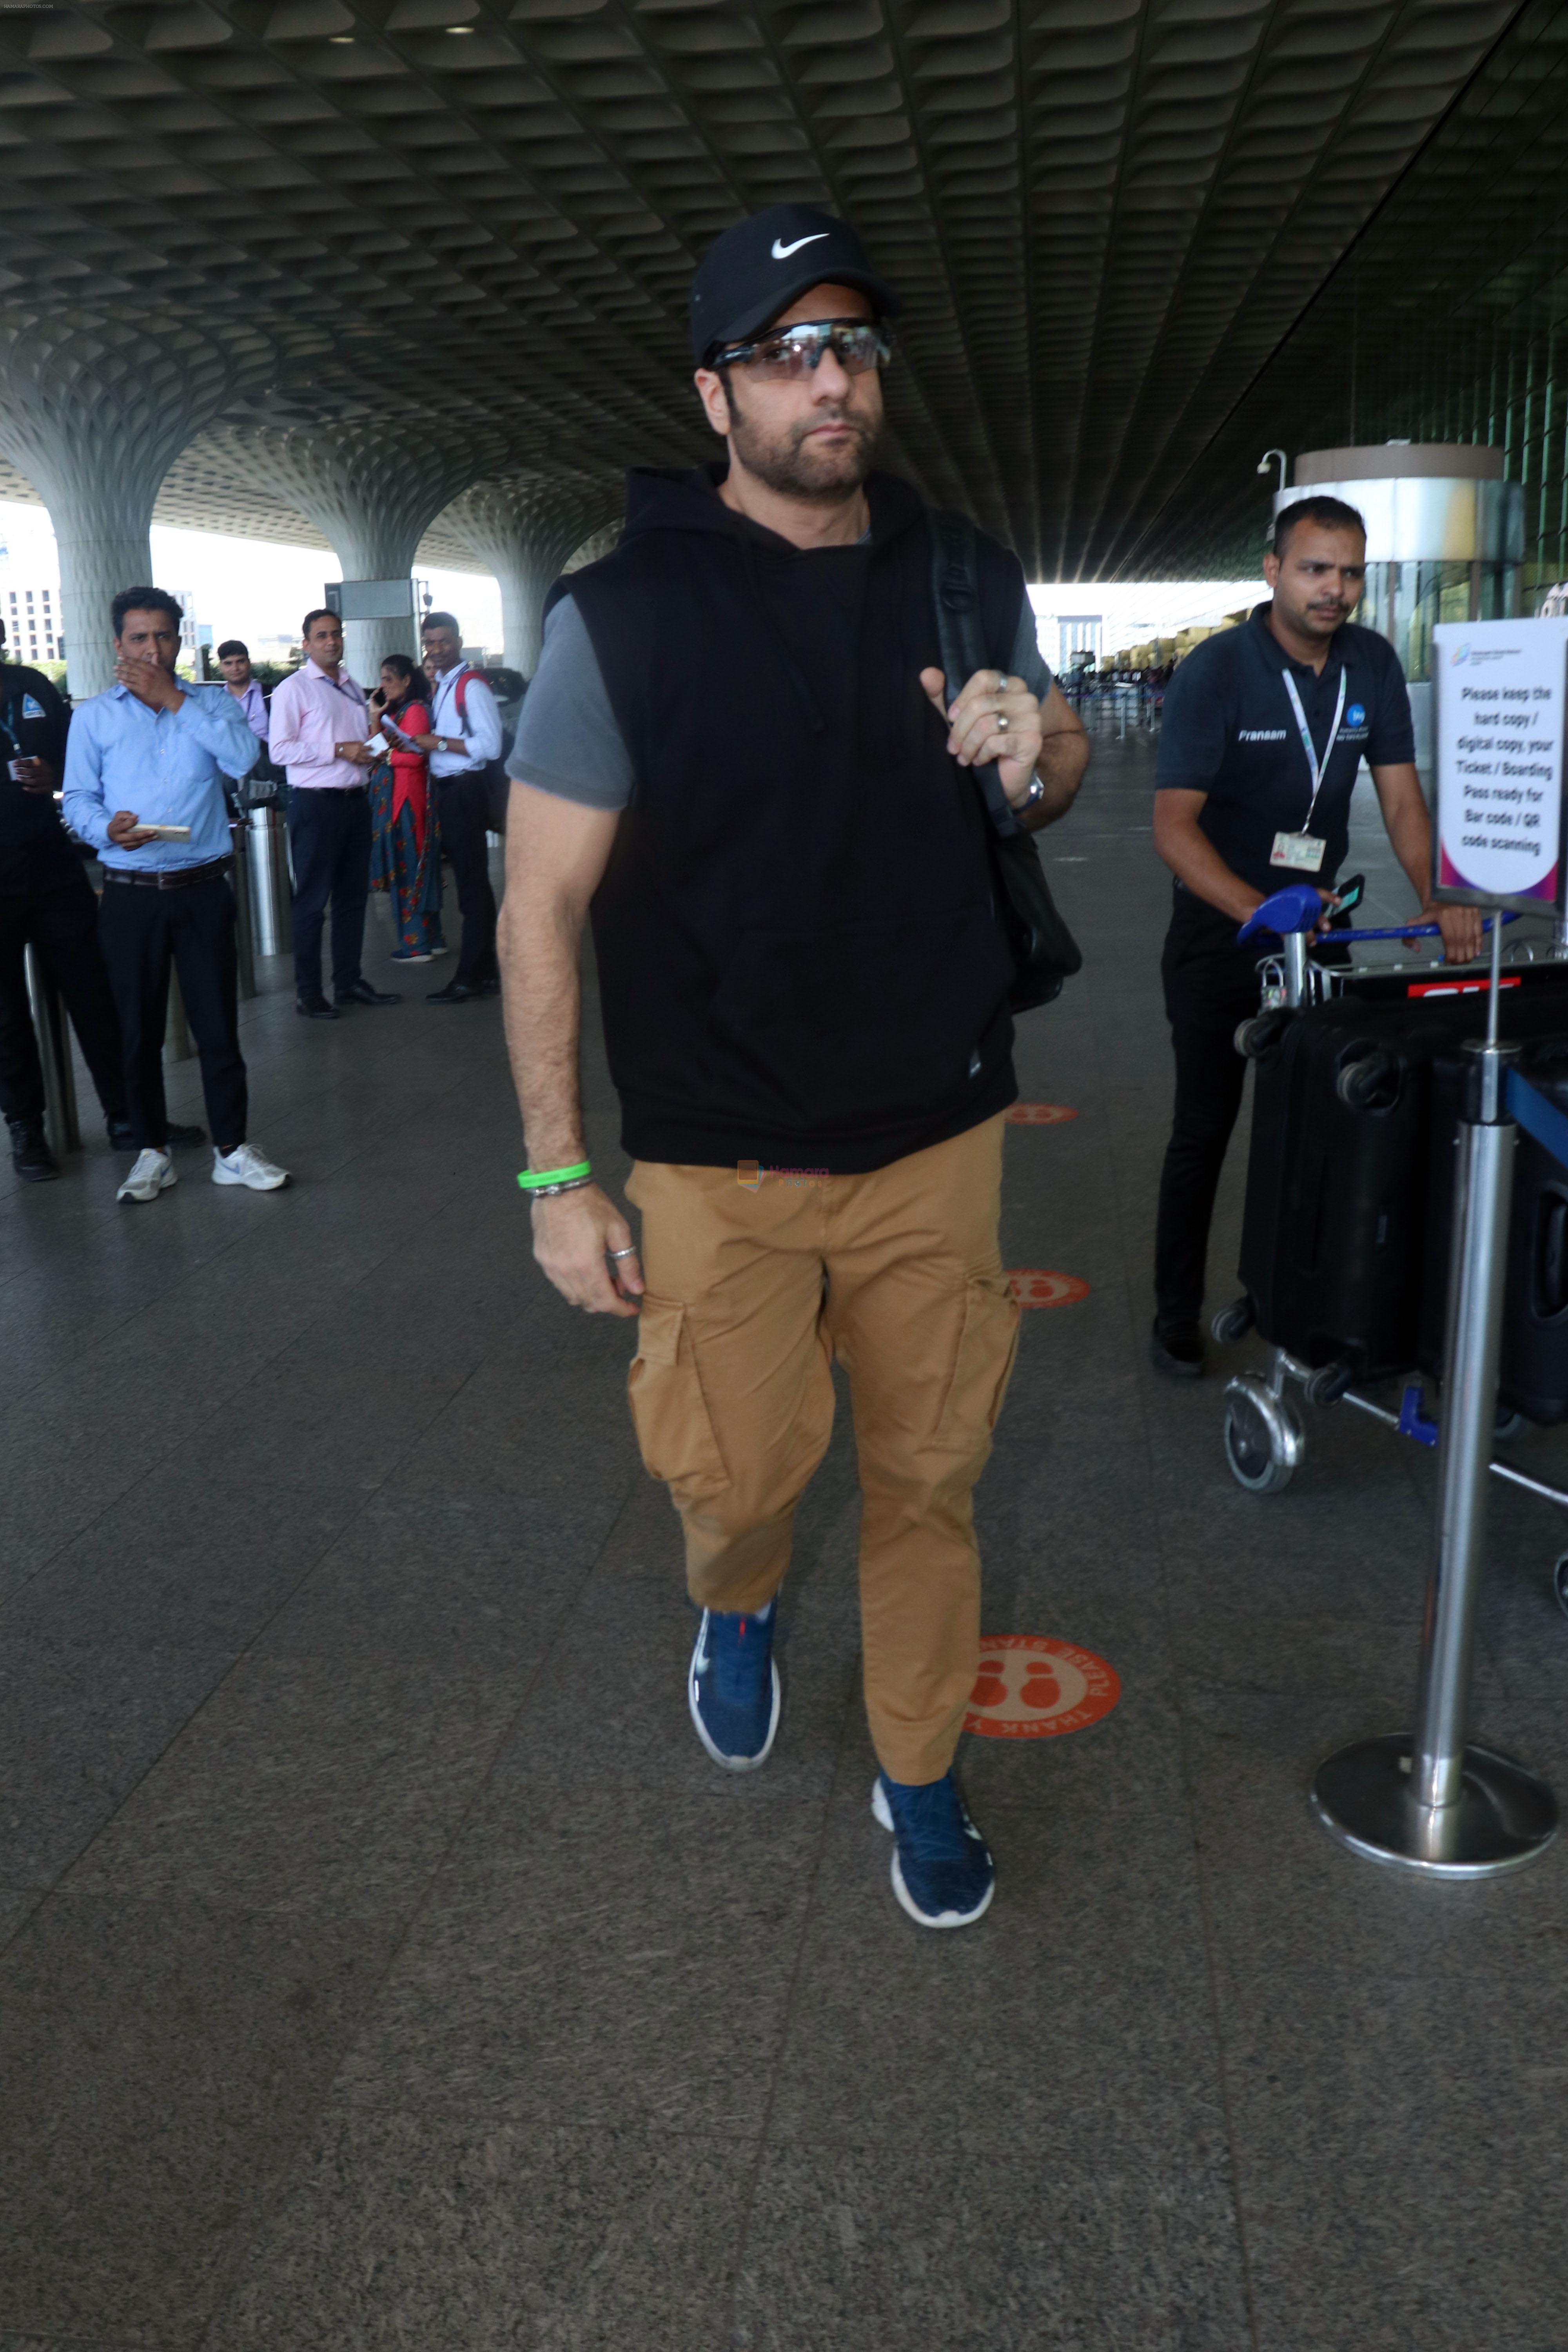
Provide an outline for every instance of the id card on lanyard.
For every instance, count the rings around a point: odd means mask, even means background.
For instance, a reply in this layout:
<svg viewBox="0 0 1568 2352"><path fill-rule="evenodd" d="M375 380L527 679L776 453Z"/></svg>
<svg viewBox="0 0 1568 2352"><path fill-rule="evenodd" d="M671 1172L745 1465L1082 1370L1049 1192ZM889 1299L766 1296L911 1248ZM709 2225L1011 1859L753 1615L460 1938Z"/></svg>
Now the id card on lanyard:
<svg viewBox="0 0 1568 2352"><path fill-rule="evenodd" d="M1315 874L1321 870L1327 845L1326 837L1315 835L1311 830L1312 818L1343 715L1347 690L1347 673L1342 666L1334 713L1322 759L1318 757L1295 679L1289 669L1281 674L1304 748L1311 782L1311 793L1307 814L1300 832L1277 832L1270 856L1270 865L1299 872Z"/></svg>

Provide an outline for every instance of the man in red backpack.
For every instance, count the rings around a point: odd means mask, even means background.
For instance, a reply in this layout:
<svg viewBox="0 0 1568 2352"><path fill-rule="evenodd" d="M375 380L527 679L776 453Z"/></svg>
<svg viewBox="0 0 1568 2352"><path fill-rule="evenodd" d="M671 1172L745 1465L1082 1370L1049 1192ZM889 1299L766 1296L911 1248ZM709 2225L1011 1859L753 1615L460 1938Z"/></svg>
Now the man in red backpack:
<svg viewBox="0 0 1568 2352"><path fill-rule="evenodd" d="M459 625L452 614L436 611L426 617L421 633L424 661L433 682L433 733L411 739L430 754L430 773L443 849L451 863L462 919L461 950L453 980L426 999L431 1003L447 1005L500 993L496 949L496 903L489 877L487 834L490 820L492 781L502 749L502 729L493 694L480 674L464 663Z"/></svg>

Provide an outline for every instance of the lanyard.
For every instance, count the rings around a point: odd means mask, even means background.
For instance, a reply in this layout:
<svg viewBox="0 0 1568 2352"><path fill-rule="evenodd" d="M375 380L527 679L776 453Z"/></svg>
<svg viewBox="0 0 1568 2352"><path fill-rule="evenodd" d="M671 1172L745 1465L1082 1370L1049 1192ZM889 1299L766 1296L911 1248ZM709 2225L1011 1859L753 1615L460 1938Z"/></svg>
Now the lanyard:
<svg viewBox="0 0 1568 2352"><path fill-rule="evenodd" d="M1281 674L1299 729L1308 761L1312 787L1310 802L1300 829L1303 834L1309 833L1316 803L1334 746L1346 701L1347 673L1342 665L1336 706L1325 750L1321 761L1316 751L1295 679L1289 668Z"/></svg>
<svg viewBox="0 0 1568 2352"><path fill-rule="evenodd" d="M452 669L438 678L433 700L434 705L433 717L439 717L443 698L448 691L455 695L458 686L469 672L468 665L460 661ZM458 721L458 731L467 740L467 730L463 713L457 709L454 714Z"/></svg>

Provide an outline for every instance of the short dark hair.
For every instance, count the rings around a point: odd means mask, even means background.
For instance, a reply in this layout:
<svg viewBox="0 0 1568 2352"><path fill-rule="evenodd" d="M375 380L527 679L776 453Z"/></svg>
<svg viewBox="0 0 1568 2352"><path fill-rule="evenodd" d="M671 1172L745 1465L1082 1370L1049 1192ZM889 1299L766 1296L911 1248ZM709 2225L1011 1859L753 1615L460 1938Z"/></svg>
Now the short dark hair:
<svg viewBox="0 0 1568 2352"><path fill-rule="evenodd" d="M1273 552L1280 555L1289 535L1298 525L1311 523L1330 530L1353 530L1366 539L1366 526L1362 512L1342 499L1327 495L1310 495L1295 500L1279 510L1274 521Z"/></svg>
<svg viewBox="0 0 1568 2352"><path fill-rule="evenodd" d="M450 613L444 611L432 611L426 614L421 624L421 635L435 628L440 627L449 629L461 640L461 628L456 617Z"/></svg>
<svg viewBox="0 0 1568 2352"><path fill-rule="evenodd" d="M177 628L184 623L184 611L179 600L167 592L147 583L122 589L113 599L111 608L111 625L113 636L118 640L121 635L126 615L132 610L142 610L151 613L161 612L172 618Z"/></svg>
<svg viewBox="0 0 1568 2352"><path fill-rule="evenodd" d="M301 626L301 640L307 639L311 627L317 621L329 618L338 622L341 626L342 615L331 608L323 607L312 609L305 614Z"/></svg>
<svg viewBox="0 0 1568 2352"><path fill-rule="evenodd" d="M227 657L238 656L247 659L250 658L247 646L242 641L236 638L224 641L216 648L216 658L220 661Z"/></svg>

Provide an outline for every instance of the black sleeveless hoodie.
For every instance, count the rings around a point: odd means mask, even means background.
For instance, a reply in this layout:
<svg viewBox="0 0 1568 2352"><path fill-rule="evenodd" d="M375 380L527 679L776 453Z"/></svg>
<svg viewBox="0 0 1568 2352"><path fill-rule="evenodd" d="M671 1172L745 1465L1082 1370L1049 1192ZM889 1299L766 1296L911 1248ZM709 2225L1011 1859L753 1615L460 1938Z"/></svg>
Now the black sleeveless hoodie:
<svg viewBox="0 0 1568 2352"><path fill-rule="evenodd" d="M615 551L557 584L579 604L633 768L636 782L591 911L610 1066L622 1103L625 1149L644 1160L850 1172L872 1170L976 1125L1014 1100L1009 958L993 909L985 814L973 779L945 752L945 728L918 682L921 667L940 665L928 525L918 496L897 478L869 478L870 543L805 551L726 508L702 468L690 475L631 474L626 531ZM985 644L1007 660L1025 594L1016 559L981 541L981 605Z"/></svg>

